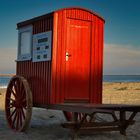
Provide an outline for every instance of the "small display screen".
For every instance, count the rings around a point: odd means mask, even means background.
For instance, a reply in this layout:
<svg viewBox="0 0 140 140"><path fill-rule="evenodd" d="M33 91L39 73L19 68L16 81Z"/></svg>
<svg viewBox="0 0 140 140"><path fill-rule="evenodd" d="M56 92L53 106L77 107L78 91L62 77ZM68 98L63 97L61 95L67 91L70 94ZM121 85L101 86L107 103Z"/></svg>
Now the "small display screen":
<svg viewBox="0 0 140 140"><path fill-rule="evenodd" d="M48 42L46 41L48 41L48 37L44 38L38 39L38 43Z"/></svg>

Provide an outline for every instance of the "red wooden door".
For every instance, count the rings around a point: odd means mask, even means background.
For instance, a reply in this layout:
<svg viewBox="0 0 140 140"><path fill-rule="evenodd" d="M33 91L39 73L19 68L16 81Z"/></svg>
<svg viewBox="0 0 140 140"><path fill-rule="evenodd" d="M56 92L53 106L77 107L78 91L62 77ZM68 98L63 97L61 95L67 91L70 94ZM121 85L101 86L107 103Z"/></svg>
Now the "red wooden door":
<svg viewBox="0 0 140 140"><path fill-rule="evenodd" d="M91 43L90 45L91 39L91 22L87 21L78 20L74 19L67 19L67 24L66 43L66 51L65 78L65 101L74 102L89 102L90 90L90 49Z"/></svg>

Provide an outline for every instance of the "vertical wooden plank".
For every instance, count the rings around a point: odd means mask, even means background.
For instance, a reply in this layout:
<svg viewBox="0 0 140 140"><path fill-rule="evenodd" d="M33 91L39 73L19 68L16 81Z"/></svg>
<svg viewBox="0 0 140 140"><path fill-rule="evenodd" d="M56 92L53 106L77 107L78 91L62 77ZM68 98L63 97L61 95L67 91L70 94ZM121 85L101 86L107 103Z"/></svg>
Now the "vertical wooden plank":
<svg viewBox="0 0 140 140"><path fill-rule="evenodd" d="M101 85L100 80L101 76L100 78L100 68L101 70L100 65L100 58L101 60L100 55L100 40L101 42L100 37L100 25L99 18L96 17L97 21L97 49L96 47L97 51L96 54L97 52L97 58L96 56L97 62L97 69L96 67L97 75L96 80L97 84L96 95L96 103L99 103L100 91L101 91L100 86Z"/></svg>
<svg viewBox="0 0 140 140"><path fill-rule="evenodd" d="M63 15L63 11L62 11L58 13L60 14L59 15L58 18L59 16L58 21L58 32L59 36L58 34L58 40L57 45L58 43L57 50L57 62L56 73L57 71L56 80L56 103L59 103L61 99L60 100L61 94L60 92L61 88L61 64L62 50L63 45L62 47L63 44L62 43L63 39L62 36L63 22L63 17L62 19Z"/></svg>
<svg viewBox="0 0 140 140"><path fill-rule="evenodd" d="M103 83L103 52L104 48L103 45L104 47L103 41L104 43L103 36L104 32L103 28L104 24L103 26L104 23L100 20L100 89L99 98L99 102L102 103L102 95L103 85L102 87Z"/></svg>
<svg viewBox="0 0 140 140"><path fill-rule="evenodd" d="M96 93L95 89L96 85L95 76L95 29L96 27L95 22L92 22L91 33L91 54L90 52L91 58L91 63L90 61L91 65L90 74L91 75L90 78L91 76L90 83L90 103L94 103L94 94Z"/></svg>
<svg viewBox="0 0 140 140"><path fill-rule="evenodd" d="M95 18L95 43L94 50L95 48L94 54L95 52L94 59L94 66L95 64L94 69L94 89L93 102L96 103L97 103L97 99L98 89L98 22L96 16Z"/></svg>
<svg viewBox="0 0 140 140"><path fill-rule="evenodd" d="M61 76L61 83L60 98L60 102L63 103L64 103L65 95L64 97L65 89L65 82L64 84L65 80L65 63L66 49L66 44L67 40L63 38L67 38L67 33L66 35L67 29L66 17L67 19L66 15L67 11L66 9L63 13L62 20L64 21L61 23L61 27L63 24L62 33L62 39L61 37L62 41L62 47L61 52L62 50L61 55L61 74L60 72Z"/></svg>
<svg viewBox="0 0 140 140"><path fill-rule="evenodd" d="M52 75L51 80L51 96L50 103L53 103L51 104L55 103L56 91L56 72L57 58L57 46L58 38L57 40L58 34L58 14L59 13L55 12L53 18L54 16L53 22L54 20L53 25L53 40L52 55L52 68L51 66L52 71L51 69L52 74L51 77Z"/></svg>

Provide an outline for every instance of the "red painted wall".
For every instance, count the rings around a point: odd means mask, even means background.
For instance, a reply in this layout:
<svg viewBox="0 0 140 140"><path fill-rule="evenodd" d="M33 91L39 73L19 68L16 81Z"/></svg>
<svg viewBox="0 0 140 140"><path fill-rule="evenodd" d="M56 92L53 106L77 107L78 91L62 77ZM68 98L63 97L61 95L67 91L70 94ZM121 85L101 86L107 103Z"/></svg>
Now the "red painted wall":
<svg viewBox="0 0 140 140"><path fill-rule="evenodd" d="M95 14L89 11L83 9L71 8L69 9L65 9L58 11L54 13L54 31L55 29L53 42L54 44L53 49L52 70L52 98L51 102L54 103L60 103L67 102L65 99L65 81L65 69L66 63L63 59L65 58L66 48L67 39L65 39L67 34L67 19L75 19L85 21L87 21L91 23L91 48L89 54L90 52L90 66L89 73L90 71L89 84L89 95L89 99L88 101L78 100L74 101L74 100L71 102L80 102L97 103L101 103L102 101L102 83L103 63L103 46L104 20ZM81 59L81 64L84 59L77 57L77 59ZM76 93L80 95L81 97L81 93ZM89 56L87 53L87 57Z"/></svg>
<svg viewBox="0 0 140 140"><path fill-rule="evenodd" d="M28 79L29 84L30 84L33 95L33 102L34 106L38 106L41 104L45 104L50 102L51 83L51 61L40 62L24 61L21 61L17 62L17 75L21 75ZM36 17L34 21L32 20L26 21L18 24L18 28L28 25L32 25L33 27L33 34L35 34L48 31L51 30L53 30L53 14L49 14L42 17L37 18Z"/></svg>

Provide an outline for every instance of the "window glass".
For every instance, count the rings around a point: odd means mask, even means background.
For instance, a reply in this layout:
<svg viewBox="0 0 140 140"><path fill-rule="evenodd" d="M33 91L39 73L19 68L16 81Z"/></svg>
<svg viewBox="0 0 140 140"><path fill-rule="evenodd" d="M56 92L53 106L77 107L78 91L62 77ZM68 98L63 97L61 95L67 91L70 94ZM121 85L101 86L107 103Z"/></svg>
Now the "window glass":
<svg viewBox="0 0 140 140"><path fill-rule="evenodd" d="M18 56L17 60L20 61L22 61L31 60L31 56L32 52L31 54L32 40L32 26L25 26L27 27L20 28L19 31L18 47Z"/></svg>
<svg viewBox="0 0 140 140"><path fill-rule="evenodd" d="M26 54L30 54L30 49L31 41L31 37L30 32L24 32L22 33L21 34L20 47L20 54L22 55Z"/></svg>

